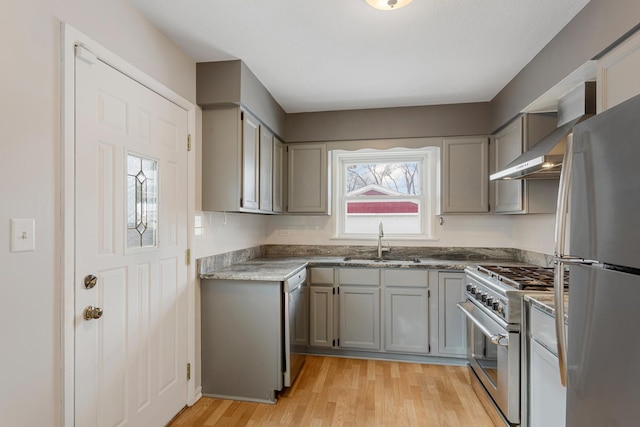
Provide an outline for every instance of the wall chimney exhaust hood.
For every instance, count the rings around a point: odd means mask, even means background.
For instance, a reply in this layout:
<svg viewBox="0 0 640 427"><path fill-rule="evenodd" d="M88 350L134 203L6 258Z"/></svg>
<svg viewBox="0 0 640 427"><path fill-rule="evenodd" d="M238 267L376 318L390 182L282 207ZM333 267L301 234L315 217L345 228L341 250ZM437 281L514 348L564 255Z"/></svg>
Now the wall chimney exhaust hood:
<svg viewBox="0 0 640 427"><path fill-rule="evenodd" d="M490 175L490 180L529 179L559 179L567 138L576 124L590 117L595 114L595 82L586 82L570 92L558 101L558 128L553 131L545 137L541 141L510 163L502 170Z"/></svg>

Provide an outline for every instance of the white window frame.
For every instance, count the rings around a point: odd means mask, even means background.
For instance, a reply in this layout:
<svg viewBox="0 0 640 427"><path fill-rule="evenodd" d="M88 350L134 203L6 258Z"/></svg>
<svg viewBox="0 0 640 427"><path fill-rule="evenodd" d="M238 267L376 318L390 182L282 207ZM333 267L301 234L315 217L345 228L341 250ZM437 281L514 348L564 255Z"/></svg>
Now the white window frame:
<svg viewBox="0 0 640 427"><path fill-rule="evenodd" d="M438 211L437 203L439 168L439 147L427 147L415 149L401 148L382 149L365 149L354 151L336 150L332 151L333 168L334 196L333 210L334 226L334 239L369 240L378 238L378 229L373 229L370 234L352 233L345 232L346 203L350 199L345 197L346 188L345 171L346 164L365 162L418 162L419 166L422 192L420 199L420 222L421 232L408 234L393 234L385 231L385 239L410 240L436 240L435 232L435 216ZM404 199L408 197L398 197Z"/></svg>

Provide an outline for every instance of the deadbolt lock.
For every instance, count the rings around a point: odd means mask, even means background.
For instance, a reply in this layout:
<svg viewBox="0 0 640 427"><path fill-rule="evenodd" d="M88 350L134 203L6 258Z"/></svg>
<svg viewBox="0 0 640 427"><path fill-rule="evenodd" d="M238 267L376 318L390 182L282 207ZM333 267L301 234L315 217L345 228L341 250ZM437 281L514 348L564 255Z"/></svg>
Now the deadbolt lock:
<svg viewBox="0 0 640 427"><path fill-rule="evenodd" d="M93 275L87 275L84 280L84 285L86 289L92 289L97 283L97 277Z"/></svg>
<svg viewBox="0 0 640 427"><path fill-rule="evenodd" d="M84 313L84 318L85 320L98 319L103 315L103 311L100 307L89 306L85 308Z"/></svg>

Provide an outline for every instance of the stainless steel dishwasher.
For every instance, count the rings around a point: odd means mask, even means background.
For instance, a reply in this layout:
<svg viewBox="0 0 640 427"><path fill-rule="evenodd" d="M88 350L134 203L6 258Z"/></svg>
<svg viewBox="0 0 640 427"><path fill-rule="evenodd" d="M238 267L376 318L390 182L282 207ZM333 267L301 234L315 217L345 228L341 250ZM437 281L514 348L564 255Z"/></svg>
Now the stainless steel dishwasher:
<svg viewBox="0 0 640 427"><path fill-rule="evenodd" d="M307 277L305 268L295 274L284 282L284 344L285 348L284 369L284 386L290 387L301 369L304 363L309 343L309 328L308 324L309 314L309 293L306 279Z"/></svg>

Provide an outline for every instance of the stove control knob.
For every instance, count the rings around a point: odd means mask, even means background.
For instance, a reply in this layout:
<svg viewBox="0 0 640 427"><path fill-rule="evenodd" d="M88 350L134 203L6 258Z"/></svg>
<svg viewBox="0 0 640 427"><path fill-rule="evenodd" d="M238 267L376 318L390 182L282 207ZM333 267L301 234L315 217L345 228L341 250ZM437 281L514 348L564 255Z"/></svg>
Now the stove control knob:
<svg viewBox="0 0 640 427"><path fill-rule="evenodd" d="M471 291L472 287L472 286L471 284L467 284L466 286L466 290L469 291Z"/></svg>
<svg viewBox="0 0 640 427"><path fill-rule="evenodd" d="M493 302L493 297L487 297L486 300L486 305L489 307L491 307Z"/></svg>
<svg viewBox="0 0 640 427"><path fill-rule="evenodd" d="M474 294L475 296L477 289L474 285L473 287L471 287L470 292L473 296Z"/></svg>
<svg viewBox="0 0 640 427"><path fill-rule="evenodd" d="M482 302L486 302L488 297L489 296L485 293L481 295L481 300Z"/></svg>
<svg viewBox="0 0 640 427"><path fill-rule="evenodd" d="M493 302L492 303L492 308L494 311L498 311L500 306L500 303L497 301Z"/></svg>
<svg viewBox="0 0 640 427"><path fill-rule="evenodd" d="M475 294L475 298L478 300L480 300L483 294L482 292L478 292Z"/></svg>

